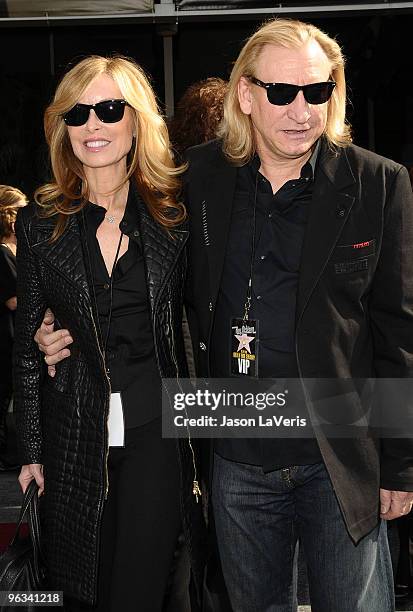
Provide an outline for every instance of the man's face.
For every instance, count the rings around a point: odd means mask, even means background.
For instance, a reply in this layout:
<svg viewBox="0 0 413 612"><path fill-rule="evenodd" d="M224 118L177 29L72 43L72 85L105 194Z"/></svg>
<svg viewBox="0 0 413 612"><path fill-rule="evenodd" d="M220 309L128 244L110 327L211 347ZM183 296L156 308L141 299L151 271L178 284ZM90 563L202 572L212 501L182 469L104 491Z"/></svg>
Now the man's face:
<svg viewBox="0 0 413 612"><path fill-rule="evenodd" d="M301 90L290 104L282 106L273 105L268 101L266 90L241 77L238 88L240 106L243 113L250 115L256 140L257 151L262 161L283 162L308 156L313 145L322 134L326 126L328 102L320 105L310 105L305 99ZM324 52L316 41L311 41L297 49L268 45L264 47L258 60L254 76L261 81L305 85L330 80L330 64Z"/></svg>

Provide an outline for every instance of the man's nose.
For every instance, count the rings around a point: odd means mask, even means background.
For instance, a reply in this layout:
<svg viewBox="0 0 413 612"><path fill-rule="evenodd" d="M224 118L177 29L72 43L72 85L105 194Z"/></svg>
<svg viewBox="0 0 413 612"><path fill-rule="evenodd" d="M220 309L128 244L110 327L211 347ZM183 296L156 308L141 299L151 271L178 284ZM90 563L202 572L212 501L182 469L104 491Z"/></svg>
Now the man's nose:
<svg viewBox="0 0 413 612"><path fill-rule="evenodd" d="M303 124L307 122L311 116L310 105L305 99L303 91L298 91L297 95L293 101L288 105L287 112L288 117L292 119L298 123Z"/></svg>
<svg viewBox="0 0 413 612"><path fill-rule="evenodd" d="M87 121L85 125L87 130L91 132L93 132L100 128L102 123L97 116L94 110L95 109L90 109L89 116Z"/></svg>

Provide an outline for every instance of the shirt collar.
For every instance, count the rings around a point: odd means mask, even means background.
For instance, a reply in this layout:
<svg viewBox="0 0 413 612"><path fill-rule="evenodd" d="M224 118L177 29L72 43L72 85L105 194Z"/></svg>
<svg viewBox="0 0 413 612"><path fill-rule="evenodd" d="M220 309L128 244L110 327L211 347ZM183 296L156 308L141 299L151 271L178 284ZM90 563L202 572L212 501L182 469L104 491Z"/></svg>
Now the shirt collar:
<svg viewBox="0 0 413 612"><path fill-rule="evenodd" d="M313 181L314 179L316 166L319 154L321 143L320 138L317 142L309 159L301 168L300 178L307 178ZM256 152L254 156L249 163L254 173L258 172L261 164L260 158Z"/></svg>

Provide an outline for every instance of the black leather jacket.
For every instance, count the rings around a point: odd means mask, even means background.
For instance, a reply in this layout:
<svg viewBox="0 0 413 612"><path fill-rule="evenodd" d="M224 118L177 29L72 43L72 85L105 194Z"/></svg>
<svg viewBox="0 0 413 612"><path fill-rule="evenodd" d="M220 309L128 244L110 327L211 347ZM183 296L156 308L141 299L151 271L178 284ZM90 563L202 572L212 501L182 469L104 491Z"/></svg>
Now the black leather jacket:
<svg viewBox="0 0 413 612"><path fill-rule="evenodd" d="M110 391L96 329L97 315L84 251L85 239L82 212L71 215L63 235L55 242L49 242L56 218L39 218L35 203L21 209L16 224L18 247L18 311L16 319L15 366L15 407L21 463L44 463L45 491L43 503L44 543L51 585L86 603L94 603L96 596L99 531L103 504L107 490L107 419ZM147 273L147 283L156 356L161 377L187 376L181 325L182 317L183 287L186 267L185 243L189 232L184 228L171 230L169 234L150 216L144 203L136 192L136 201L140 214L140 231ZM177 440L177 450L181 468L181 495L185 533L191 554L193 583L199 596L203 564L200 541L202 537L202 520L200 508L193 495L194 463L190 443L186 440ZM55 378L47 377L44 361L33 339L34 335L42 320L46 307L51 307L60 326L69 329L74 340L70 357L58 364Z"/></svg>

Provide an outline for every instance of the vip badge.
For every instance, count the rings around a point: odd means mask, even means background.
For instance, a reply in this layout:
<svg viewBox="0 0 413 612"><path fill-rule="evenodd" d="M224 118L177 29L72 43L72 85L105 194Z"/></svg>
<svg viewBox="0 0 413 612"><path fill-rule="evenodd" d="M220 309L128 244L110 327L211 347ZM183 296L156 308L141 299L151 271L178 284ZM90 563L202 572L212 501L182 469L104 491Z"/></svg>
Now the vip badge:
<svg viewBox="0 0 413 612"><path fill-rule="evenodd" d="M231 331L230 329L231 341L230 372L234 376L258 377L258 320L250 319L233 318L231 321Z"/></svg>

